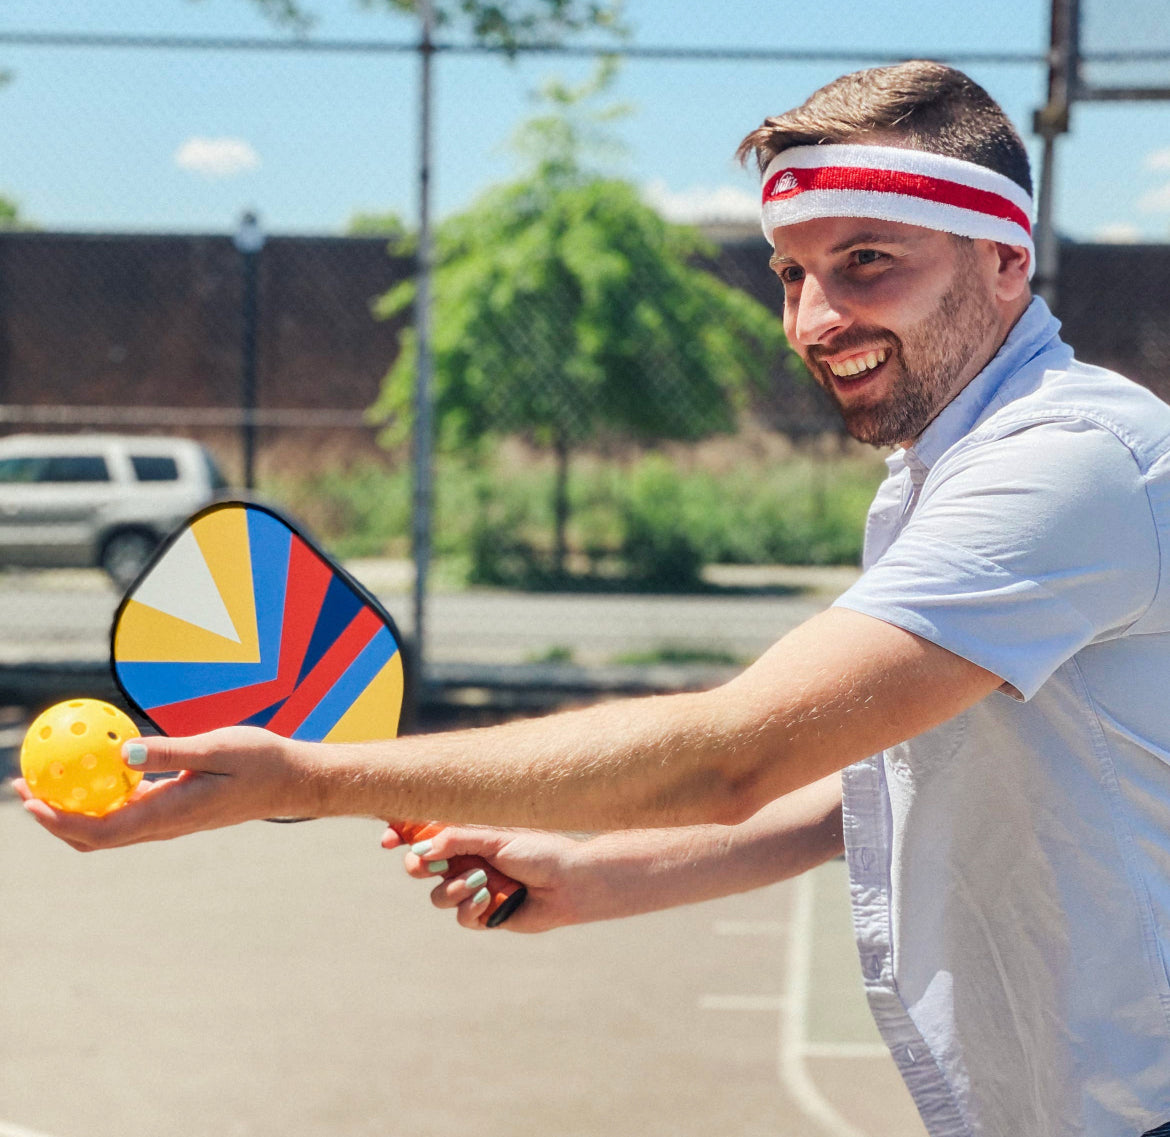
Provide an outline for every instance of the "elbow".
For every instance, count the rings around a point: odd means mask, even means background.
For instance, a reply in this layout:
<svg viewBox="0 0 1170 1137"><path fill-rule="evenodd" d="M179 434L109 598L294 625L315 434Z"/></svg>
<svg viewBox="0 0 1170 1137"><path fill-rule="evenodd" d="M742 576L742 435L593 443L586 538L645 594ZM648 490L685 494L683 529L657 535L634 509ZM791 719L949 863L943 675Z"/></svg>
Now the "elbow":
<svg viewBox="0 0 1170 1137"><path fill-rule="evenodd" d="M771 800L771 796L760 791L757 778L737 779L729 781L713 802L712 816L710 820L717 824L732 826L741 824L753 816Z"/></svg>

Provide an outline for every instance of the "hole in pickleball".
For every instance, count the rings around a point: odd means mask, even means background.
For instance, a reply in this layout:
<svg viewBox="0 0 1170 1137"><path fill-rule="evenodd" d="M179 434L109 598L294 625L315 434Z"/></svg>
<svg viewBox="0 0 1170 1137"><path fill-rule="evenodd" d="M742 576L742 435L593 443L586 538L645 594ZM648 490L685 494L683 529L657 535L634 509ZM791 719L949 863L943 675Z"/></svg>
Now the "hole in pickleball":
<svg viewBox="0 0 1170 1137"><path fill-rule="evenodd" d="M74 787L70 795L78 802L83 801L88 795L88 791L82 787Z"/></svg>
<svg viewBox="0 0 1170 1137"><path fill-rule="evenodd" d="M90 770L94 769L97 766L98 762L97 756L91 753L87 753L81 758L80 763L83 768Z"/></svg>
<svg viewBox="0 0 1170 1137"><path fill-rule="evenodd" d="M46 724L39 730L39 737L43 740L47 740L52 734L52 728Z"/></svg>
<svg viewBox="0 0 1170 1137"><path fill-rule="evenodd" d="M71 733L77 736L85 734L87 730L87 724L79 721L74 721L70 727Z"/></svg>
<svg viewBox="0 0 1170 1137"><path fill-rule="evenodd" d="M113 730L107 731L107 736L111 741L116 742L119 740L119 735Z"/></svg>
<svg viewBox="0 0 1170 1137"><path fill-rule="evenodd" d="M65 774L65 767L63 763L59 762L54 762L49 765L48 770L49 774L54 778L62 778Z"/></svg>

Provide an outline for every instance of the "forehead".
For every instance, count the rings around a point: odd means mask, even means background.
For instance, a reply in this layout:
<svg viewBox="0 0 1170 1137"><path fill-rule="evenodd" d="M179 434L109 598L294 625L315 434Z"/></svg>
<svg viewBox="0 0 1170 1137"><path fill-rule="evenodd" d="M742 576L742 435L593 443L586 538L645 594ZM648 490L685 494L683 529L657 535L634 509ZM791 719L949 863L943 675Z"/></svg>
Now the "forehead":
<svg viewBox="0 0 1170 1137"><path fill-rule="evenodd" d="M773 265L816 256L831 256L860 246L873 245L885 246L896 245L906 248L934 247L936 243L948 241L947 235L937 230L898 222L856 217L824 217L778 227L772 233L774 253L770 260Z"/></svg>

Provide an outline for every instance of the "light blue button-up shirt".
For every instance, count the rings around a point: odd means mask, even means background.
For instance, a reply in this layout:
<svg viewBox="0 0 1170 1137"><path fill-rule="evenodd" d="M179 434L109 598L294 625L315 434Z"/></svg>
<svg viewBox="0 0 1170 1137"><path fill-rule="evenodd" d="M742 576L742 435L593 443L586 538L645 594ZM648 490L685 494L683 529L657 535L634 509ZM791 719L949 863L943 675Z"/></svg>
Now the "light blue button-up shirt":
<svg viewBox="0 0 1170 1137"><path fill-rule="evenodd" d="M912 631L1001 676L1005 686L954 720L844 771L845 835L861 967L872 1011L933 1137L1135 1137L1170 1120L1170 506L1170 406L1118 375L1075 362L1044 302L1034 300L990 364L939 414L913 447L894 453L867 522L864 575L837 603Z"/></svg>

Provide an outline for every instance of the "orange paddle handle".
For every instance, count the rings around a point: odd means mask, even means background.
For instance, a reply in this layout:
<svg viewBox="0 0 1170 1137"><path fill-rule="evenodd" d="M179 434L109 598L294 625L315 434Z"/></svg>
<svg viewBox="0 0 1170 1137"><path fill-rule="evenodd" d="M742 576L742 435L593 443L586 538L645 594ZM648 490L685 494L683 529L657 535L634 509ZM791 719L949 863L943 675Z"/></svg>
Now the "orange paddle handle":
<svg viewBox="0 0 1170 1137"><path fill-rule="evenodd" d="M451 858L446 876L454 876L481 868L487 876L486 886L491 898L488 907L478 922L489 928L494 928L506 921L523 902L527 894L523 885L502 873L483 858L471 854ZM409 846L438 834L446 826L435 822L403 823L394 826L396 832Z"/></svg>

